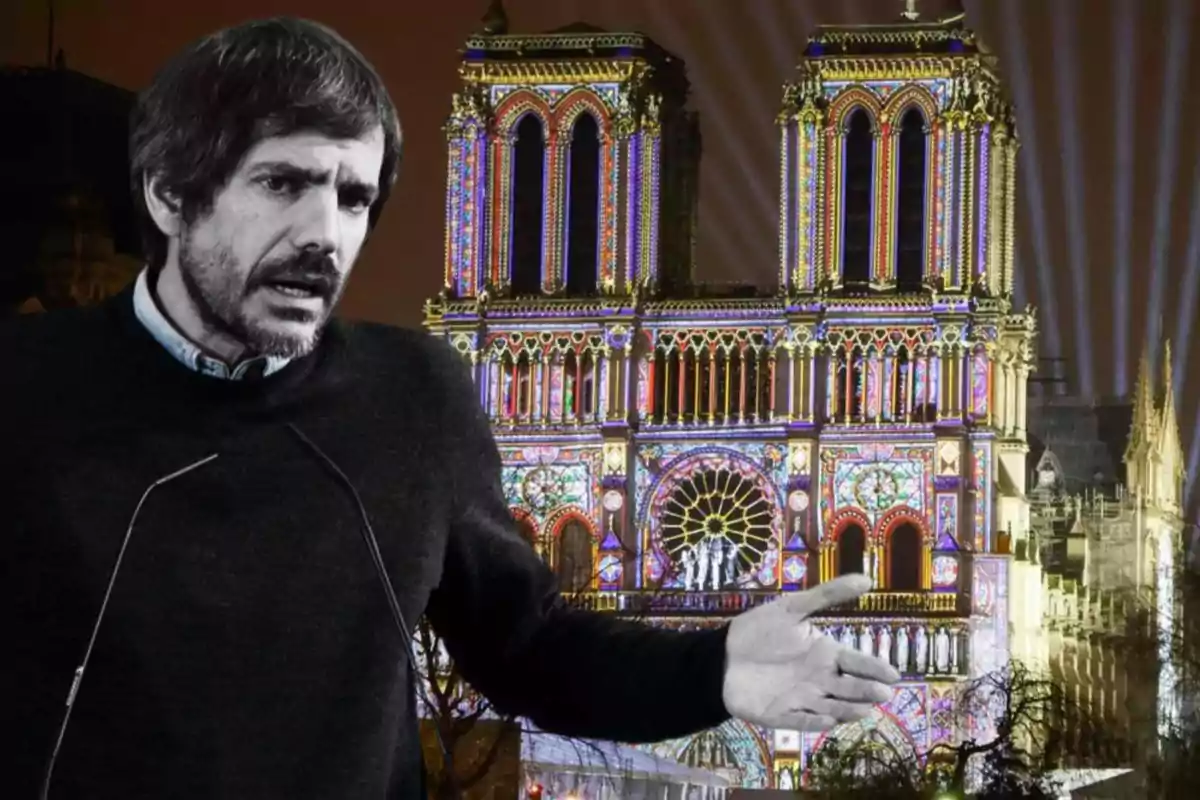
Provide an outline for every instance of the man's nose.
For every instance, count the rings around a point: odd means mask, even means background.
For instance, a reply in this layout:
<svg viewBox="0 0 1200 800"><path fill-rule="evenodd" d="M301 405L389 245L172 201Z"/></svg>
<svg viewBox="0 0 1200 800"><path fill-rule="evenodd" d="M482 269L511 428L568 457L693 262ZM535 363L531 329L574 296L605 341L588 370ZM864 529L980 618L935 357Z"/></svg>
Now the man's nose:
<svg viewBox="0 0 1200 800"><path fill-rule="evenodd" d="M297 210L299 215L295 225L295 244L299 250L315 251L328 254L337 252L341 229L341 219L338 194L332 188L316 187L309 192Z"/></svg>

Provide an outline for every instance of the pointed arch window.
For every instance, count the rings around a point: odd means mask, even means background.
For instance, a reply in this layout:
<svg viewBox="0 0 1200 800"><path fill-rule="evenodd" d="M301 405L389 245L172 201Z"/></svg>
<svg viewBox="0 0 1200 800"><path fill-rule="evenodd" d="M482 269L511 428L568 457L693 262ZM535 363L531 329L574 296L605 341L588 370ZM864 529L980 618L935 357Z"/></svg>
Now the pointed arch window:
<svg viewBox="0 0 1200 800"><path fill-rule="evenodd" d="M865 286L871 278L871 228L874 167L874 138L871 119L866 109L859 108L850 115L843 149L843 217L842 272L843 282L848 286Z"/></svg>
<svg viewBox="0 0 1200 800"><path fill-rule="evenodd" d="M542 121L536 114L527 113L516 126L516 135L513 147L510 284L513 295L528 295L540 293L543 255L544 176L545 140Z"/></svg>
<svg viewBox="0 0 1200 800"><path fill-rule="evenodd" d="M864 559L866 547L866 538L864 529L860 526L852 523L846 526L838 535L836 547L836 567L838 576L864 573Z"/></svg>
<svg viewBox="0 0 1200 800"><path fill-rule="evenodd" d="M571 130L567 177L566 250L566 291L573 296L588 296L596 293L599 249L599 219L601 140L599 124L591 113L585 112L579 115Z"/></svg>
<svg viewBox="0 0 1200 800"><path fill-rule="evenodd" d="M592 538L588 529L584 523L574 518L565 523L559 533L555 554L554 567L559 579L560 591L567 592L585 591L591 585L593 570Z"/></svg>
<svg viewBox="0 0 1200 800"><path fill-rule="evenodd" d="M888 566L888 588L897 591L919 591L922 587L921 575L922 539L920 530L912 523L902 523L892 530L888 538L887 546Z"/></svg>
<svg viewBox="0 0 1200 800"><path fill-rule="evenodd" d="M896 205L895 263L897 287L902 290L918 290L924 277L927 161L926 121L919 108L913 107L906 112L901 120L898 143L898 171Z"/></svg>

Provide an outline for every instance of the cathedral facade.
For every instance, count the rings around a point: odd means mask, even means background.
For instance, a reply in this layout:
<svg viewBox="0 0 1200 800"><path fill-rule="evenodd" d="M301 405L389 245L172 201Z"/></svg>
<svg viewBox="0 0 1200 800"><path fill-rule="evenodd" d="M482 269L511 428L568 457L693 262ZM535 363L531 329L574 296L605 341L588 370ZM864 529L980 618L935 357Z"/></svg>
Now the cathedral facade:
<svg viewBox="0 0 1200 800"><path fill-rule="evenodd" d="M845 573L867 573L876 587L855 606L821 617L819 626L849 645L887 658L905 679L871 721L835 732L841 742L876 741L919 757L940 743L985 735L990 722L955 708L958 687L1009 662L1012 624L1032 624L1036 611L1012 590L1033 524L1027 483L1027 379L1035 360L1036 320L1032 310L1012 307L1014 207L1018 136L994 59L957 18L817 29L785 89L777 118L779 218L777 285L768 289L702 286L693 279L700 139L683 62L643 35L608 32L580 24L542 35L513 34L500 14L467 42L449 121L445 288L426 304L426 325L468 359L502 451L504 484L514 516L532 544L559 573L562 591L582 606L672 626L716 625L743 610ZM824 737L734 723L657 749L665 756L716 771L745 787L797 787ZM1032 632L1017 627L1022 647L1037 649Z"/></svg>

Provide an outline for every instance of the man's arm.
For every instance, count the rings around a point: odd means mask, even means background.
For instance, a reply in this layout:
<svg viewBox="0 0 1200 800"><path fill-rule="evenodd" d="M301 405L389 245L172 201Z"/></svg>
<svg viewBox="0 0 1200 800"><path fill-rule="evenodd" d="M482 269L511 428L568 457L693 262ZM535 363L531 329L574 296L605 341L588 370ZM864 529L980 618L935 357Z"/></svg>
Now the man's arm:
<svg viewBox="0 0 1200 800"><path fill-rule="evenodd" d="M447 458L453 458L455 504L441 583L430 600L428 616L465 678L502 712L527 717L542 729L566 735L632 742L660 741L711 728L729 718L722 699L727 628L690 632L663 630L602 614L568 608L557 591L555 576L517 532L501 488L499 454L469 375L449 348L434 346L448 396L442 420L453 442Z"/></svg>

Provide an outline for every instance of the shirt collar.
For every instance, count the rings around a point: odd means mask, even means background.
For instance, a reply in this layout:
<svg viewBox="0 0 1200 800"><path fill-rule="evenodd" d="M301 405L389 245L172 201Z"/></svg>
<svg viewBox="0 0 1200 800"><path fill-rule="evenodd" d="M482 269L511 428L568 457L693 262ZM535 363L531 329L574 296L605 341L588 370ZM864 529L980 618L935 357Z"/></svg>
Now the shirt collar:
<svg viewBox="0 0 1200 800"><path fill-rule="evenodd" d="M218 358L208 354L185 336L164 314L152 292L148 270L143 268L136 281L133 296L134 311L138 319L157 342L161 345L178 361L194 371L213 377L230 380L240 380L271 375L286 366L292 359L275 356L257 356L246 359L232 366Z"/></svg>

